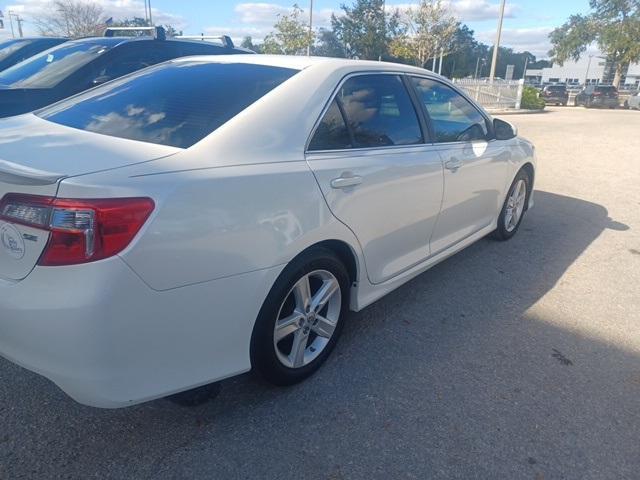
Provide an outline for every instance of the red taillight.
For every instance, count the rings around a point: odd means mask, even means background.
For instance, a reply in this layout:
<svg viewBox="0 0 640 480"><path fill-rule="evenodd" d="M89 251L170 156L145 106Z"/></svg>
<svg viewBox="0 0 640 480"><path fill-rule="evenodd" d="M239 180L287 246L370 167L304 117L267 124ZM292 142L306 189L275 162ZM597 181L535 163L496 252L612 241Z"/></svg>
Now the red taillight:
<svg viewBox="0 0 640 480"><path fill-rule="evenodd" d="M29 195L7 194L0 203L0 219L45 230L50 232L49 241L39 261L39 265L50 266L70 265L90 262L110 257L117 254L127 247L151 214L155 206L151 198L81 199L60 199Z"/></svg>
<svg viewBox="0 0 640 480"><path fill-rule="evenodd" d="M595 91L592 95L595 97L596 96L601 96L602 94L602 92Z"/></svg>

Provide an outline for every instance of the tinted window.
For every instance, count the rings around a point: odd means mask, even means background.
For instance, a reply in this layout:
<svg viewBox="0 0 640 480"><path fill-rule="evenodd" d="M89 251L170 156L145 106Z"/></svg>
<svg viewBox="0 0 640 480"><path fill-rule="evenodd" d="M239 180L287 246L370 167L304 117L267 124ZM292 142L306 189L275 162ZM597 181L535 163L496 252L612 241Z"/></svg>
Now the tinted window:
<svg viewBox="0 0 640 480"><path fill-rule="evenodd" d="M164 48L158 48L154 42L132 42L132 43L115 48L109 55L104 57L104 63L101 63L95 73L96 77L105 77L105 79L114 79L169 59L170 57L167 52L163 52Z"/></svg>
<svg viewBox="0 0 640 480"><path fill-rule="evenodd" d="M28 40L13 40L0 44L0 61L5 59L22 48L30 44L32 42Z"/></svg>
<svg viewBox="0 0 640 480"><path fill-rule="evenodd" d="M555 93L563 93L566 91L566 87L564 86L549 86L545 88L547 91Z"/></svg>
<svg viewBox="0 0 640 480"><path fill-rule="evenodd" d="M352 146L349 132L336 100L334 99L319 125L309 145L309 150L329 150L350 148Z"/></svg>
<svg viewBox="0 0 640 480"><path fill-rule="evenodd" d="M615 92L618 90L613 86L598 86L594 89L597 91L607 93Z"/></svg>
<svg viewBox="0 0 640 480"><path fill-rule="evenodd" d="M486 140L488 135L487 123L485 117L467 100L448 86L438 82L421 78L411 78L414 84L431 120L437 142L448 142L482 140Z"/></svg>
<svg viewBox="0 0 640 480"><path fill-rule="evenodd" d="M395 75L363 75L351 78L344 83L337 95L337 101L341 102L346 119L353 134L355 147L372 147L417 144L422 142L422 134L414 107L400 77Z"/></svg>
<svg viewBox="0 0 640 480"><path fill-rule="evenodd" d="M39 111L38 115L50 121L76 128L118 137L185 148L192 145L203 138L296 73L296 70L259 65L241 64L217 64L204 62L191 61L161 64L112 82Z"/></svg>
<svg viewBox="0 0 640 480"><path fill-rule="evenodd" d="M109 50L111 42L103 44L99 42L71 42L41 53L0 73L0 84L6 85L17 88L48 88L54 86L80 68Z"/></svg>

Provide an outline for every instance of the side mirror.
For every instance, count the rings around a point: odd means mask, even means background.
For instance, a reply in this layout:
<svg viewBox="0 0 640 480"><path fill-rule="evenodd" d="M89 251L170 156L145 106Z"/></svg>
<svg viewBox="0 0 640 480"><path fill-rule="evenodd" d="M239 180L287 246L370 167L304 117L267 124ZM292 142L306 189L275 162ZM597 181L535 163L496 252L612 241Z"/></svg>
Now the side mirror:
<svg viewBox="0 0 640 480"><path fill-rule="evenodd" d="M495 135L496 140L508 140L516 137L518 133L516 127L510 123L500 119L495 118L493 122Z"/></svg>
<svg viewBox="0 0 640 480"><path fill-rule="evenodd" d="M100 85L107 82L111 80L111 77L107 75L100 75L93 80L92 84L95 86Z"/></svg>

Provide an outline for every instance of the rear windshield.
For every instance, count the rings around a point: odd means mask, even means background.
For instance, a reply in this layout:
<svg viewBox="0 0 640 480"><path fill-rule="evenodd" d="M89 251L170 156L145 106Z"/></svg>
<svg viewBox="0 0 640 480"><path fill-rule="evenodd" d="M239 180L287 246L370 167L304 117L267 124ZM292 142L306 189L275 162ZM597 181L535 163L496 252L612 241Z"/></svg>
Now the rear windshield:
<svg viewBox="0 0 640 480"><path fill-rule="evenodd" d="M546 87L547 89L547 91L558 92L563 92L566 90L566 86L562 85L558 86L550 86Z"/></svg>
<svg viewBox="0 0 640 480"><path fill-rule="evenodd" d="M612 86L597 86L596 89L596 91L605 92L610 92L617 91L616 87Z"/></svg>
<svg viewBox="0 0 640 480"><path fill-rule="evenodd" d="M95 42L72 42L45 51L10 68L0 73L0 84L16 88L51 88L86 64L108 51L112 42L99 43Z"/></svg>
<svg viewBox="0 0 640 480"><path fill-rule="evenodd" d="M298 70L251 64L220 64L196 61L183 61L166 63L146 69L69 99L39 111L38 115L50 121L71 127L117 137L183 148L188 148L212 132L286 80L293 76Z"/></svg>
<svg viewBox="0 0 640 480"><path fill-rule="evenodd" d="M4 60L17 51L33 42L29 40L13 40L0 44L0 61Z"/></svg>

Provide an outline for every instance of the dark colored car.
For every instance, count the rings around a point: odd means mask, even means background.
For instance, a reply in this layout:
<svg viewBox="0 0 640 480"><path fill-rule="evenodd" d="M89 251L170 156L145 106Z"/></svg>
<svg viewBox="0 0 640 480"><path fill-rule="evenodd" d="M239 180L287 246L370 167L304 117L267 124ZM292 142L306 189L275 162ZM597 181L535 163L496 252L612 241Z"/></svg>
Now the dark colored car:
<svg viewBox="0 0 640 480"><path fill-rule="evenodd" d="M69 40L64 38L44 37L42 38L19 38L0 43L0 72L43 51L56 46Z"/></svg>
<svg viewBox="0 0 640 480"><path fill-rule="evenodd" d="M544 87L541 93L541 97L545 102L548 106L549 104L562 105L566 106L568 102L569 95L566 85L549 85Z"/></svg>
<svg viewBox="0 0 640 480"><path fill-rule="evenodd" d="M611 85L589 85L582 90L575 98L574 104L577 106L583 105L588 108L595 107L602 107L615 108L619 107L619 98L617 88Z"/></svg>
<svg viewBox="0 0 640 480"><path fill-rule="evenodd" d="M29 112L48 105L101 84L149 66L180 57L195 55L244 54L253 52L235 47L229 37L222 37L223 41L222 45L207 41L169 38L164 38L164 31L160 29L161 34L153 36L119 37L110 36L81 39L67 42L54 48L47 50L0 73L0 118Z"/></svg>

